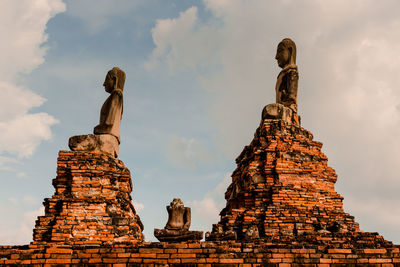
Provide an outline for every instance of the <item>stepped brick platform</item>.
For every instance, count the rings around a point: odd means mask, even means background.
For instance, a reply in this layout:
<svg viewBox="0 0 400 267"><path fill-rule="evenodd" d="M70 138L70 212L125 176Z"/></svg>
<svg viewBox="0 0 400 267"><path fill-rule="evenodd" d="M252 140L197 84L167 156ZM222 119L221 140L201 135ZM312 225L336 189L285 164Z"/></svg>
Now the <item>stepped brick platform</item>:
<svg viewBox="0 0 400 267"><path fill-rule="evenodd" d="M132 184L130 172L121 161L105 154L79 151L59 151L57 177L52 181L56 191L52 198L44 199L45 215L38 217L33 235L33 245L55 243L77 245L89 245L120 242L129 242L133 244L143 241L144 237L142 233L143 227L139 217L136 213L131 200Z"/></svg>
<svg viewBox="0 0 400 267"><path fill-rule="evenodd" d="M207 235L207 240L217 240L232 239L245 240L263 238L279 243L283 241L301 244L311 244L316 240L323 239L327 243L341 242L350 248L357 248L361 244L373 247L388 247L392 246L391 242L385 240L376 233L366 233L362 232L352 216L344 212L342 202L343 198L335 191L334 186L337 176L334 170L327 165L328 158L321 152L322 143L314 141L311 133L303 128L297 123L292 123L276 119L264 119L260 124L250 145L245 147L243 151L236 160L237 168L232 175L232 182L225 194L227 202L226 206L221 212L221 219L219 223L213 226L213 231Z"/></svg>

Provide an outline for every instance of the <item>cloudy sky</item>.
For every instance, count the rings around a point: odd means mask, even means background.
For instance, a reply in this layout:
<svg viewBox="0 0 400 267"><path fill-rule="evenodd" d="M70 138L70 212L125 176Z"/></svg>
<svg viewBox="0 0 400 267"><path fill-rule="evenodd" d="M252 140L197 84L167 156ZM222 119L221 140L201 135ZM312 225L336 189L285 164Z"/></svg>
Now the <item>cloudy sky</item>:
<svg viewBox="0 0 400 267"><path fill-rule="evenodd" d="M134 185L132 196L145 228L146 240L154 240L153 228L164 228L167 218L165 207L175 197L180 197L186 205L192 207L192 229L207 231L218 221L218 213L225 205L223 196L235 166L234 160L251 140L259 122L262 108L275 100L274 87L279 69L274 58L277 43L287 36L297 43L299 73L299 110L303 126L314 134L315 139L324 143L323 151L329 157L329 163L339 175L336 189L344 198L344 209L354 216L364 231L378 232L389 240L400 243L400 170L400 110L400 2L396 0L309 1L221 0L113 0L0 0L0 32L3 40L0 44L0 244L26 244L31 241L34 222L37 215L43 213L42 200L55 192L50 182L56 175L57 151L67 149L68 138L74 135L91 133L98 120L100 108L107 96L102 85L106 72L115 66L125 69L127 76L124 93L124 111L121 130L120 158L131 171Z"/></svg>

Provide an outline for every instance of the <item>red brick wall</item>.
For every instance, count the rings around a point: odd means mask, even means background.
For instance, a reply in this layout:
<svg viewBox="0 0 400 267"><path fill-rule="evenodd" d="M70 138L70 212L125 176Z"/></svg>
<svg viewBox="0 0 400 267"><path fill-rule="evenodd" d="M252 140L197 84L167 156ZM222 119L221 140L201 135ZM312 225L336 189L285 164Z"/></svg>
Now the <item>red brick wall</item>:
<svg viewBox="0 0 400 267"><path fill-rule="evenodd" d="M374 266L400 266L400 246L375 249L368 248L348 249L319 246L307 248L287 248L265 243L243 243L231 241L223 241L219 242L181 243L145 243L136 247L126 244L121 244L113 246L90 246L86 247L56 246L32 246L19 247L4 246L0 247L0 265L15 264L88 264L92 263L103 264L127 264L141 266L171 265L175 264L181 266L294 266L328 266L332 264L352 265L367 264L377 264Z"/></svg>

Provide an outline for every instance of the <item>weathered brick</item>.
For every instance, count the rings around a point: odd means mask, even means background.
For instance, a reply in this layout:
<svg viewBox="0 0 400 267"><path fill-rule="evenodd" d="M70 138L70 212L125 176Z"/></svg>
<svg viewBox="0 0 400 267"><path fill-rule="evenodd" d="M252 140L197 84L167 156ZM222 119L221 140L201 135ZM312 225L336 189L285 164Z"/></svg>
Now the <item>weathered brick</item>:
<svg viewBox="0 0 400 267"><path fill-rule="evenodd" d="M130 229L125 216L109 216L105 208L108 204L117 205L116 194L122 195L129 204L132 187L129 170L122 165L117 166L105 155L82 152L60 152L57 176L53 181L57 194L45 201L46 215L39 217L35 230L35 240L31 245L24 247L0 246L0 265L38 264L42 265L71 264L81 265L96 264L123 266L130 262L133 266L144 265L153 266L179 264L183 266L291 266L302 266L357 265L375 264L389 267L400 263L400 246L394 246L375 233L361 232L353 217L343 211L342 197L335 192L334 186L337 176L334 170L327 166L327 158L321 151L322 144L312 140L312 134L305 130L276 121L268 124L263 122L253 141L238 158L238 168L233 175L233 184L238 192L227 192L240 195L237 203L230 199L225 213L221 218L225 227L242 231L238 238L245 236L246 229L255 222L262 230L260 239L173 243L143 242L141 238L116 242L113 230L126 231ZM345 224L347 232L338 234L321 233L321 228L336 232L334 222ZM111 177L119 180L119 187L117 191ZM77 199L70 199L68 190ZM108 220L106 224L97 221ZM75 231L72 239L71 228Z"/></svg>
<svg viewBox="0 0 400 267"><path fill-rule="evenodd" d="M382 249L364 249L364 253L369 254L373 254L371 253L378 254L383 254L387 252L387 251L388 250L384 249L380 248Z"/></svg>

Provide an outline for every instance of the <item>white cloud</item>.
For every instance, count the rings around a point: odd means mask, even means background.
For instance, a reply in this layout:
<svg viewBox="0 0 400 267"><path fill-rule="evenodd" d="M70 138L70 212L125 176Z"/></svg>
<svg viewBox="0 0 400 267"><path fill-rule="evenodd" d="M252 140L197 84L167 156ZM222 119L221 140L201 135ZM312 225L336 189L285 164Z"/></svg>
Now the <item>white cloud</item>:
<svg viewBox="0 0 400 267"><path fill-rule="evenodd" d="M88 31L93 34L99 32L105 28L109 22L112 16L125 16L131 14L134 9L145 1L137 0L133 1L129 0L119 0L115 1L103 0L98 0L94 1L90 0L81 0L79 1L67 1L68 13L84 21Z"/></svg>
<svg viewBox="0 0 400 267"><path fill-rule="evenodd" d="M11 81L0 81L0 86L3 96L0 100L0 107L1 111L0 120L2 121L6 121L18 116L22 116L26 114L27 110L31 108L38 107L42 105L45 101L45 99L26 88L22 88L21 86L17 86ZM16 71L15 75L19 73ZM12 105L9 103L12 102Z"/></svg>
<svg viewBox="0 0 400 267"><path fill-rule="evenodd" d="M26 195L22 198L22 202L25 206L28 205L38 205L39 203L38 199L35 197L30 195Z"/></svg>
<svg viewBox="0 0 400 267"><path fill-rule="evenodd" d="M196 7L192 7L184 12L180 13L179 17L175 19L163 19L157 20L156 25L152 30L153 40L156 46L145 66L149 71L157 67L161 62L165 63L169 69L170 73L174 73L178 71L183 71L187 69L199 68L206 64L209 65L211 60L213 60L213 55L217 56L218 42L218 34L213 28L202 25L199 27ZM212 42L207 41L212 38ZM197 49L200 45L202 49Z"/></svg>
<svg viewBox="0 0 400 267"><path fill-rule="evenodd" d="M17 172L16 175L17 178L23 178L27 177L27 174L24 172Z"/></svg>
<svg viewBox="0 0 400 267"><path fill-rule="evenodd" d="M0 232L0 238L1 244L8 245L23 245L27 244L32 241L32 232L35 225L35 222L38 216L44 215L44 207L40 207L39 209L31 211L24 213L21 221L17 228L4 230Z"/></svg>
<svg viewBox="0 0 400 267"><path fill-rule="evenodd" d="M218 220L218 215L220 211L220 210L217 206L215 200L210 197L205 197L200 201L194 200L192 205L193 205L194 214L193 215L194 221L198 221L199 219L205 221L207 221L207 226L209 226L213 223L216 223Z"/></svg>
<svg viewBox="0 0 400 267"><path fill-rule="evenodd" d="M299 111L304 126L313 132L317 139L325 144L324 150L338 172L338 191L346 197L354 195L362 202L372 195L378 197L391 194L400 186L397 172L400 129L400 53L398 46L400 42L400 18L395 10L400 10L400 2L392 0L387 0L378 5L373 0L339 1L283 1L279 2L259 1L234 1L204 0L205 4L211 14L207 19L200 19L195 8L190 8L176 18L159 20L152 31L155 48L148 62L153 66L166 64L172 72L191 71L195 73L202 87L214 102L209 112L210 118L214 121L220 137L217 144L232 160L239 154L243 146L249 143L258 124L263 106L274 101L274 88L279 69L274 59L277 43L285 37L291 37L297 44L300 76L299 85ZM400 241L400 232L392 232L393 239ZM394 203L400 204L399 194L392 199Z"/></svg>
<svg viewBox="0 0 400 267"><path fill-rule="evenodd" d="M195 228L209 231L211 230L211 226L219 221L219 214L221 210L225 207L226 203L224 198L224 194L227 188L231 182L231 174L227 173L224 177L222 181L211 191L206 193L203 199L199 201L197 200L192 201L188 202L188 205L192 206L192 220L193 230Z"/></svg>
<svg viewBox="0 0 400 267"><path fill-rule="evenodd" d="M212 196L217 197L221 197L226 192L227 188L232 182L231 173L226 173L223 180L220 182L210 194Z"/></svg>
<svg viewBox="0 0 400 267"><path fill-rule="evenodd" d="M184 168L192 168L196 167L199 162L206 162L210 160L210 154L208 150L203 146L200 143L197 139L193 138L187 139L182 137L178 137L174 136L169 140L167 150L167 157L170 162L176 166Z"/></svg>
<svg viewBox="0 0 400 267"><path fill-rule="evenodd" d="M44 215L44 207L40 207L39 209L27 212L23 215L23 219L19 227L17 234L15 238L15 244L19 243L20 244L25 244L29 243L32 239L32 232L35 225L35 222L38 216L40 216Z"/></svg>
<svg viewBox="0 0 400 267"><path fill-rule="evenodd" d="M362 231L378 232L388 240L393 241L396 236L393 236L393 232L397 232L400 224L400 206L393 199L373 196L371 198L361 201L358 199L350 196L344 199L344 207L348 212L356 217L356 221L360 222L360 227ZM371 211L375 215L371 216ZM368 221L368 224L362 223ZM380 226L384 223L384 227Z"/></svg>
<svg viewBox="0 0 400 267"><path fill-rule="evenodd" d="M36 148L42 140L49 140L51 137L51 133L50 126L58 122L57 120L47 113L36 113L34 114L26 114L22 116L16 117L13 120L4 122L0 122L0 135L4 143L0 143L0 151L6 151L13 154L16 154L21 157L31 156Z"/></svg>
<svg viewBox="0 0 400 267"><path fill-rule="evenodd" d="M17 198L13 197L9 197L8 200L8 201L14 205L17 205L19 202Z"/></svg>
<svg viewBox="0 0 400 267"><path fill-rule="evenodd" d="M135 208L136 212L140 213L144 208L144 204L134 201L133 200L133 204Z"/></svg>
<svg viewBox="0 0 400 267"><path fill-rule="evenodd" d="M32 206L36 206L39 202L37 198L31 195L26 195L21 198L11 197L8 198L8 201L14 205Z"/></svg>
<svg viewBox="0 0 400 267"><path fill-rule="evenodd" d="M53 117L46 113L29 113L30 109L42 105L45 99L24 86L24 75L28 74L40 64L44 62L44 56L46 52L46 47L42 45L47 41L47 35L45 32L47 22L58 13L65 11L65 6L61 0L32 0L17 1L5 0L0 2L0 9L2 13L0 20L0 33L4 37L0 45L0 61L4 63L0 65L0 92L2 96L0 100L0 138L2 141L0 147L0 153L8 153L22 157L30 156L42 140L47 140L51 138L51 133L50 126L58 122Z"/></svg>
<svg viewBox="0 0 400 267"><path fill-rule="evenodd" d="M13 168L10 167L9 164L19 163L17 162L19 161L14 158L2 156L0 154L0 170L11 171L13 171Z"/></svg>
<svg viewBox="0 0 400 267"><path fill-rule="evenodd" d="M65 10L65 6L61 0L22 0L17 2L12 0L2 0L0 3L0 9L2 14L0 20L0 32L3 37L0 46L0 60L4 63L0 65L0 71L2 79L9 81L14 79L16 74L21 73L28 73L34 69L44 61L44 56L46 51L45 47L41 46L47 39L45 32L46 25L50 18Z"/></svg>

